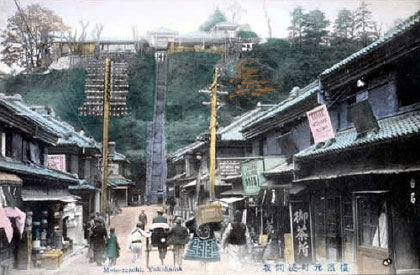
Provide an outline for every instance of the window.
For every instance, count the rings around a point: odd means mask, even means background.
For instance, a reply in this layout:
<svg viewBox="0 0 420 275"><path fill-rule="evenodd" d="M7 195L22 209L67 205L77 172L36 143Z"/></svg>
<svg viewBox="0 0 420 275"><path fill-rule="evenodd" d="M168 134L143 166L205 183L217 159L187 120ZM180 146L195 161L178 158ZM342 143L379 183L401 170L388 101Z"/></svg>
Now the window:
<svg viewBox="0 0 420 275"><path fill-rule="evenodd" d="M399 106L402 107L418 103L420 103L420 94L418 88L420 85L420 64L418 56L419 51L417 49L416 53L417 55L413 58L407 58L404 60L399 61L397 69L397 75L396 80L397 88L397 92L399 99Z"/></svg>
<svg viewBox="0 0 420 275"><path fill-rule="evenodd" d="M12 157L13 151L13 136L12 132L8 131L7 133L6 131L6 156L8 157Z"/></svg>

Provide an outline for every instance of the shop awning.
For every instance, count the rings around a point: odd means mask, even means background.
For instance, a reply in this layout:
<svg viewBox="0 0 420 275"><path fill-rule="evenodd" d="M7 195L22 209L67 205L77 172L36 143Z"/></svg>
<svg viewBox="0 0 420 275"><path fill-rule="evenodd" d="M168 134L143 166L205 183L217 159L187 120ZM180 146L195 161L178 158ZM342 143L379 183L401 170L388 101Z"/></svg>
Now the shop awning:
<svg viewBox="0 0 420 275"><path fill-rule="evenodd" d="M292 195L296 195L305 190L307 187L306 185L298 183L282 184L273 184L273 182L271 181L266 182L268 183L263 184L262 189L267 190L278 189L283 190L287 190L288 193Z"/></svg>
<svg viewBox="0 0 420 275"><path fill-rule="evenodd" d="M243 189L235 189L226 191L220 193L220 195L225 196L245 196Z"/></svg>
<svg viewBox="0 0 420 275"><path fill-rule="evenodd" d="M22 183L22 179L17 176L17 175L1 172L0 173L0 185L4 184L11 185L21 185Z"/></svg>
<svg viewBox="0 0 420 275"><path fill-rule="evenodd" d="M294 168L293 164L283 163L270 170L264 172L263 174L268 177L271 176L275 176L287 174L291 174L292 173Z"/></svg>
<svg viewBox="0 0 420 275"><path fill-rule="evenodd" d="M244 200L246 199L244 197L240 198L236 197L231 197L229 198L223 198L217 199L220 201L228 204L232 204L232 203Z"/></svg>
<svg viewBox="0 0 420 275"><path fill-rule="evenodd" d="M181 188L189 188L195 186L196 186L197 182L198 181L194 180L185 185L181 186Z"/></svg>
<svg viewBox="0 0 420 275"><path fill-rule="evenodd" d="M420 171L420 167L407 167L405 168L399 168L377 169L372 169L353 171L335 171L335 173L328 173L315 175L302 178L294 180L293 182L297 182L312 181L321 180L334 179L349 176L373 175L388 175L404 173L415 172Z"/></svg>
<svg viewBox="0 0 420 275"><path fill-rule="evenodd" d="M58 189L47 189L23 188L21 196L23 201L55 201L70 202L74 202L81 198L70 194L68 190Z"/></svg>

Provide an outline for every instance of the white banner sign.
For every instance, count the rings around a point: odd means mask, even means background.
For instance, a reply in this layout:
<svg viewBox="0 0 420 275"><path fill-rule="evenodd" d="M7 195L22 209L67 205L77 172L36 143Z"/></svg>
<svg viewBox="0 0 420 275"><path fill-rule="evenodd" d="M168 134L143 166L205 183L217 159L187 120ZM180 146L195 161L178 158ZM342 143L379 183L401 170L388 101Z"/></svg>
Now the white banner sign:
<svg viewBox="0 0 420 275"><path fill-rule="evenodd" d="M56 155L48 155L48 168L61 171L66 172L66 159L64 154L58 154Z"/></svg>
<svg viewBox="0 0 420 275"><path fill-rule="evenodd" d="M314 138L314 143L322 142L331 138L335 137L334 131L332 126L328 111L325 105L322 105L306 113L307 115L311 131Z"/></svg>

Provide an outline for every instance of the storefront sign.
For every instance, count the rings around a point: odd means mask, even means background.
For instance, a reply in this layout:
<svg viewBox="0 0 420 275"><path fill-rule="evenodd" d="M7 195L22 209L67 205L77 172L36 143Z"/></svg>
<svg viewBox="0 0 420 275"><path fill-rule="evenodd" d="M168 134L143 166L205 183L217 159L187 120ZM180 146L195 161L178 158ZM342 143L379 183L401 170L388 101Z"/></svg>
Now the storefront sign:
<svg viewBox="0 0 420 275"><path fill-rule="evenodd" d="M55 155L48 155L48 168L61 171L66 172L66 159L64 154L57 154Z"/></svg>
<svg viewBox="0 0 420 275"><path fill-rule="evenodd" d="M328 111L325 105L322 105L306 113L308 118L308 120L313 137L315 143L322 142L331 138L335 137L334 131L332 126Z"/></svg>
<svg viewBox="0 0 420 275"><path fill-rule="evenodd" d="M290 205L293 244L294 260L295 263L303 263L307 264L312 263L311 231L309 204L306 202L291 202Z"/></svg>
<svg viewBox="0 0 420 275"><path fill-rule="evenodd" d="M218 165L218 171L219 169L221 175L224 176L233 176L240 175L241 173L241 160L237 159L217 159Z"/></svg>
<svg viewBox="0 0 420 275"><path fill-rule="evenodd" d="M267 179L263 176L264 168L264 159L254 159L242 163L241 168L242 175L242 179L244 190L245 195L257 195L260 189L260 187Z"/></svg>

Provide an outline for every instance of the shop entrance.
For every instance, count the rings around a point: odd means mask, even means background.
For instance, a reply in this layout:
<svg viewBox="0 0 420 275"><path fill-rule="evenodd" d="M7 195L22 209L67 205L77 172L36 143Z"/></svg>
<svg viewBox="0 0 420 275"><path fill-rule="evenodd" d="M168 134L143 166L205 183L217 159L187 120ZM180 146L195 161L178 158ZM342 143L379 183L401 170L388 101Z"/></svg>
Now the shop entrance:
<svg viewBox="0 0 420 275"><path fill-rule="evenodd" d="M392 253L392 233L390 208L389 203L388 192L383 191L368 193L355 193L356 207L357 245L357 262L359 274L389 274L393 273L394 267Z"/></svg>

